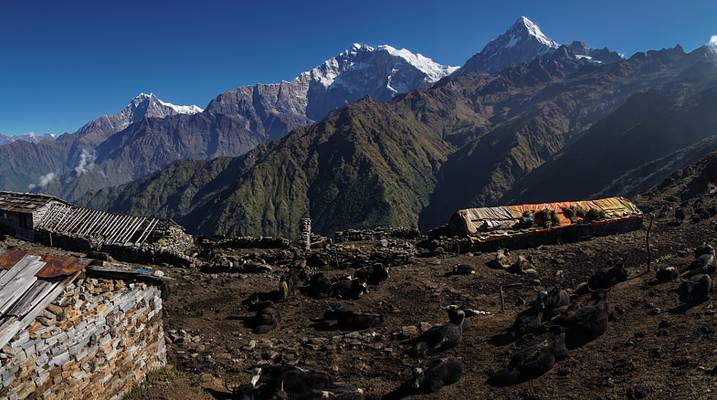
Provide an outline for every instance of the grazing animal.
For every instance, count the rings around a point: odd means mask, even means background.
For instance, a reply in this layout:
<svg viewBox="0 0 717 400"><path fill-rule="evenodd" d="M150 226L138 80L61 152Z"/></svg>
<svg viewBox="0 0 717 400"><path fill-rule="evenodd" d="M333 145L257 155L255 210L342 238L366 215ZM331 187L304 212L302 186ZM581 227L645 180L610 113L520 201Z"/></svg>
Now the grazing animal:
<svg viewBox="0 0 717 400"><path fill-rule="evenodd" d="M623 260L618 258L610 261L608 267L597 271L592 275L588 281L588 287L592 290L601 290L608 289L620 282L626 281L628 277Z"/></svg>
<svg viewBox="0 0 717 400"><path fill-rule="evenodd" d="M382 315L373 313L365 313L343 310L341 306L339 306L329 310L324 313L323 320L328 321L336 321L336 326L338 330L345 331L355 331L367 329L383 323L384 319Z"/></svg>
<svg viewBox="0 0 717 400"><path fill-rule="evenodd" d="M497 269L508 269L511 265L509 249L499 249L496 253L495 258L486 264L490 267Z"/></svg>
<svg viewBox="0 0 717 400"><path fill-rule="evenodd" d="M541 316L541 309L536 305L521 312L517 315L515 320L509 329L510 335L515 339L519 338L528 333L535 333L541 331L543 327Z"/></svg>
<svg viewBox="0 0 717 400"><path fill-rule="evenodd" d="M453 266L452 270L452 274L455 275L470 275L475 274L475 270L471 265L463 264L457 264Z"/></svg>
<svg viewBox="0 0 717 400"><path fill-rule="evenodd" d="M565 328L566 338L566 344L569 349L574 349L595 339L604 334L607 329L609 318L609 309L606 291L593 292L594 303L589 305L584 306L574 311L563 315L559 315L551 320L553 324L559 325Z"/></svg>
<svg viewBox="0 0 717 400"><path fill-rule="evenodd" d="M303 284L306 283L306 273L302 270L290 270L282 275L279 285L279 292L282 300L287 300L289 296L295 294L297 289Z"/></svg>
<svg viewBox="0 0 717 400"><path fill-rule="evenodd" d="M254 333L259 334L267 333L277 327L280 319L278 310L274 306L272 301L265 301L260 303L259 303L254 307L257 311L253 319L254 329L253 328Z"/></svg>
<svg viewBox="0 0 717 400"><path fill-rule="evenodd" d="M255 374L252 378L251 385L243 385L234 393L235 397L243 400L284 399L320 399L325 398L350 399L363 399L363 391L347 384L336 382L332 376L323 372L309 370L298 367L279 364L255 369Z"/></svg>
<svg viewBox="0 0 717 400"><path fill-rule="evenodd" d="M506 386L516 384L528 380L537 378L552 369L556 362L561 360L567 357L568 353L565 342L566 336L562 329L557 328L553 328L554 332L550 333L547 338L542 339L537 343L513 355L507 367L494 373L488 382L495 386Z"/></svg>
<svg viewBox="0 0 717 400"><path fill-rule="evenodd" d="M364 294L368 293L367 284L364 282L362 282L358 279L347 278L337 281L332 284L332 293L337 297L341 299L358 299Z"/></svg>
<svg viewBox="0 0 717 400"><path fill-rule="evenodd" d="M371 266L360 268L355 271L352 278L358 279L360 282L365 283L372 285L377 285L382 282L386 280L390 277L390 268L380 263L376 263Z"/></svg>
<svg viewBox="0 0 717 400"><path fill-rule="evenodd" d="M448 310L449 318L449 322L443 325L431 328L416 339L412 341L413 345L409 352L417 356L423 357L434 354L455 347L462 341L465 318L465 312L462 310Z"/></svg>
<svg viewBox="0 0 717 400"><path fill-rule="evenodd" d="M463 362L459 359L454 357L450 357L433 361L424 368L418 367L413 370L413 385L412 389L419 392L430 393L435 393L445 386L453 384L459 381L464 372L464 367Z"/></svg>
<svg viewBox="0 0 717 400"><path fill-rule="evenodd" d="M519 256L517 261L508 268L507 271L513 273L522 274L537 275L537 269L534 264L532 256L526 256L528 257Z"/></svg>
<svg viewBox="0 0 717 400"><path fill-rule="evenodd" d="M666 283L674 280L678 278L679 273L676 267L659 267L656 272L656 278L657 282L662 283Z"/></svg>
<svg viewBox="0 0 717 400"><path fill-rule="evenodd" d="M549 320L558 314L558 310L570 305L570 297L567 291L563 290L556 286L547 291L539 290L535 304L543 312L543 320Z"/></svg>
<svg viewBox="0 0 717 400"><path fill-rule="evenodd" d="M332 296L333 292L333 286L331 282L324 274L319 272L311 276L307 290L307 292L311 297L320 298L324 298Z"/></svg>
<svg viewBox="0 0 717 400"><path fill-rule="evenodd" d="M715 261L715 249L711 246L706 244L699 247L695 250L695 260L682 272L687 276L692 276L700 274L713 274L717 268Z"/></svg>
<svg viewBox="0 0 717 400"><path fill-rule="evenodd" d="M689 305L696 305L710 299L713 288L713 282L709 275L705 274L699 274L693 276L681 284L681 285L677 290L681 301Z"/></svg>

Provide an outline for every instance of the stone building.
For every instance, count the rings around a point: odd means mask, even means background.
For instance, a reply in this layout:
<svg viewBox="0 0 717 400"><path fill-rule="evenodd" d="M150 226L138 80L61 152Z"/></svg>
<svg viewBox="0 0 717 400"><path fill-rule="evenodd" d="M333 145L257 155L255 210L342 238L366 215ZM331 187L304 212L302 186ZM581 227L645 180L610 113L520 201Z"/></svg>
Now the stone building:
<svg viewBox="0 0 717 400"><path fill-rule="evenodd" d="M0 249L0 399L119 399L144 378L149 371L164 366L166 362L165 342L162 324L162 309L163 281L150 273L127 271L121 269L89 266L87 260L69 257L29 254L18 250Z"/></svg>
<svg viewBox="0 0 717 400"><path fill-rule="evenodd" d="M106 252L118 259L131 262L150 263L188 264L192 262L188 256L193 253L194 245L193 237L185 233L183 228L170 220L160 218L111 213L73 205L53 196L28 193L0 192L0 231L23 240L34 241L53 247L58 247L68 250L88 252L92 250Z"/></svg>
<svg viewBox="0 0 717 400"><path fill-rule="evenodd" d="M34 240L34 228L42 221L48 210L56 204L67 206L67 203L53 196L27 193L4 192L0 192L0 226L7 232L25 240Z"/></svg>

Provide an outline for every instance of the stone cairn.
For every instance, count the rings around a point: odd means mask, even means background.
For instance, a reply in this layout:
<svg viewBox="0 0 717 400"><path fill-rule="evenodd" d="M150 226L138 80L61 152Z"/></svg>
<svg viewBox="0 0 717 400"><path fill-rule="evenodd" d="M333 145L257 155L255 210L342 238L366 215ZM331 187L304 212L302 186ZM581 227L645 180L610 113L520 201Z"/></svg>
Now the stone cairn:
<svg viewBox="0 0 717 400"><path fill-rule="evenodd" d="M306 251L310 250L311 244L311 218L301 218L301 235L302 243Z"/></svg>

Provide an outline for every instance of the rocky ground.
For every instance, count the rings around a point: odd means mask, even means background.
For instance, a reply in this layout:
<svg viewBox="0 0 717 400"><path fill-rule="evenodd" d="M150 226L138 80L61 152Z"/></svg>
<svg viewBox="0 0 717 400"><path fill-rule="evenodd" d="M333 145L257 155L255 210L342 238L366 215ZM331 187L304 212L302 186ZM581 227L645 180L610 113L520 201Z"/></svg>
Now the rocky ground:
<svg viewBox="0 0 717 400"><path fill-rule="evenodd" d="M410 240L398 239L342 243L309 257L309 266L332 276L348 275L355 266L379 258L398 265L392 268L391 277L358 300L314 299L300 293L277 305L282 318L278 328L264 335L253 334L244 321L253 314L243 302L253 294L276 291L281 274L297 254L288 250L262 249L217 250L209 257L219 263L190 269L159 267L172 279L164 316L170 367L133 392L130 398L163 399L229 398L224 381L248 383L252 367L284 362L330 372L341 380L363 388L370 399L393 391L409 378L411 368L427 361L405 355L402 341L448 319L441 306L457 304L483 312L472 318L461 345L445 354L463 357L467 372L460 381L435 394L414 396L418 399L717 399L717 351L715 347L717 320L714 299L684 311L675 292L678 282L653 285L654 272L646 272L645 229L634 232L567 244L512 251L512 257L532 255L538 271L537 275L519 275L485 266L495 254L421 254ZM556 285L572 289L617 256L624 258L631 277L611 290L608 298L615 317L602 337L574 351L548 373L532 381L505 388L494 388L485 382L491 372L505 365L513 352L527 345L528 340L504 345L495 340L534 296L536 287ZM653 269L662 266L684 267L692 261L693 248L705 242L714 243L716 217L706 216L676 224L671 209L657 215L652 233ZM346 309L384 314L386 322L375 328L359 332L342 332L318 326L314 320L335 304L341 304ZM475 266L475 275L449 276L452 266L459 263ZM505 307L501 310L500 287L505 285ZM10 244L29 247L34 245L9 240Z"/></svg>
<svg viewBox="0 0 717 400"><path fill-rule="evenodd" d="M331 372L341 379L364 389L368 395L380 396L395 389L410 376L410 368L424 361L405 355L400 341L447 319L440 305L463 304L486 314L473 317L461 345L445 354L463 357L468 371L460 382L426 398L456 399L479 398L510 399L641 399L702 399L717 398L717 351L714 346L717 326L714 303L707 302L683 312L674 290L679 284L650 285L655 273L646 272L645 230L571 244L550 246L513 252L513 256L532 255L538 269L538 276L518 275L484 266L494 254L417 256L408 264L392 268L391 278L359 300L315 299L299 294L278 305L282 317L279 328L265 335L255 335L244 325L244 318L254 314L241 302L254 293L268 293L278 287L279 272L249 273L207 273L194 269L174 269L166 271L173 277L172 295L166 305L166 320L171 364L215 397L222 398L224 377L248 383L250 367L281 362L293 363ZM500 334L535 295L535 286L559 284L569 289L586 280L594 269L606 266L609 259L619 256L626 259L631 278L613 289L608 296L616 315L604 336L576 350L543 377L508 388L493 388L485 382L491 371L504 365L521 343L497 345L490 338ZM713 241L715 218L672 227L670 217L658 219L653 234L653 267L665 266L684 267L692 261L692 248L706 241ZM318 329L313 323L329 306L340 303L353 310L376 312L386 316L385 324L374 329L352 333ZM457 262L475 266L475 276L446 276ZM500 311L499 286L516 283L523 285L505 289L505 311ZM367 251L383 245L378 241L347 244ZM322 269L336 276L350 272L332 265ZM268 253L273 250L241 250L234 256ZM169 396L165 393L153 398Z"/></svg>

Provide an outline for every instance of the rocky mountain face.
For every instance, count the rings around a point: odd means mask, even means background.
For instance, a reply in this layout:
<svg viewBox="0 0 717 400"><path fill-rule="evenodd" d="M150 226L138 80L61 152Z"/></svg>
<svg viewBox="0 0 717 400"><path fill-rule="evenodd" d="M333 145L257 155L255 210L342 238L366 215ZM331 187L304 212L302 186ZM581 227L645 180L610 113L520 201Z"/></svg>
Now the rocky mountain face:
<svg viewBox="0 0 717 400"><path fill-rule="evenodd" d="M329 112L366 96L383 101L417 88L426 88L454 71L456 67L443 66L422 55L384 45L375 47L356 44L352 48L287 82L249 86L227 91L211 101L206 110L193 106L178 106L163 101L153 94L142 93L118 114L102 117L90 122L71 135L63 135L54 144L6 149L10 157L16 157L4 168L0 166L0 183L5 190L31 190L59 195L73 201L86 192L131 181L158 170L173 161L181 159L207 160L220 156L235 156L243 154L258 144L283 137L291 130L308 125L326 116ZM27 151L31 151L39 163L24 172L15 168L27 161Z"/></svg>
<svg viewBox="0 0 717 400"><path fill-rule="evenodd" d="M618 63L597 65L586 59L575 60L563 46L561 52L552 53L525 66L516 67L498 75L505 77L522 70L522 77L550 76L548 83L541 85L527 98L512 107L515 112L484 134L473 138L450 156L439 172L437 184L428 207L420 213L419 224L424 229L445 223L453 211L460 208L502 204L517 182L560 154L566 146L583 136L593 125L622 105L629 96L643 90L661 86L698 61L696 57L684 53L680 47L636 56ZM517 91L524 91L530 86L524 86ZM512 95L511 101L521 100ZM517 196L516 201L524 200Z"/></svg>
<svg viewBox="0 0 717 400"><path fill-rule="evenodd" d="M614 63L599 63L578 56L565 45L534 60L496 73L464 73L444 79L430 89L412 91L382 105L366 98L333 113L319 123L296 130L280 141L260 146L239 158L222 158L209 162L178 162L161 171L126 185L106 189L82 199L85 204L114 211L161 215L175 219L196 233L296 235L301 217L310 215L318 232L325 233L344 228L383 225L405 225L426 228L445 223L456 208L495 204L509 197L532 174L588 135L643 91L664 90L691 75L706 83L693 72L704 67L704 56L698 51L687 54L680 48L642 53ZM568 188L571 184L554 183Z"/></svg>
<svg viewBox="0 0 717 400"><path fill-rule="evenodd" d="M126 129L113 135L95 148L93 153L88 154L85 160L80 160L75 168L60 176L42 188L43 192L60 193L65 199L75 199L88 192L117 183L129 182L161 169L173 161L184 159L206 160L221 156L243 154L252 149L267 139L250 131L237 119L223 114L198 113L191 115L179 115L163 119L151 118L131 125Z"/></svg>
<svg viewBox="0 0 717 400"><path fill-rule="evenodd" d="M695 52L692 57L703 59L685 70L672 81L660 88L652 89L632 95L615 111L597 123L576 141L563 150L561 155L540 167L515 185L512 193L504 200L543 201L553 198L589 198L613 195L636 195L659 183L675 171L715 150L717 138L717 114L711 111L717 107L717 64L709 60L703 49ZM552 185L558 176L571 185Z"/></svg>
<svg viewBox="0 0 717 400"><path fill-rule="evenodd" d="M457 67L445 66L419 54L415 54L405 49L396 49L388 45L374 46L354 44L351 48L325 61L320 65L299 75L293 81L242 87L222 93L207 106L207 112L237 116L255 131L273 139L282 137L291 130L322 119L330 112L367 96L382 101L390 100L394 96L419 88L428 88L434 83L455 71Z"/></svg>
<svg viewBox="0 0 717 400"><path fill-rule="evenodd" d="M173 115L195 113L202 110L195 106L178 106L162 101L153 94L141 93L117 114L103 116L84 125L74 133L61 135L56 138L48 135L22 135L13 137L8 143L0 145L0 156L4 162L0 166L0 187L4 190L19 191L23 192L28 190L43 191L51 189L51 184L63 175L75 171L82 171L89 165L94 157L96 147L112 135L134 123L149 118L162 118ZM60 190L50 191L56 194L62 194Z"/></svg>
<svg viewBox="0 0 717 400"><path fill-rule="evenodd" d="M379 224L401 225L410 224L416 213L425 205L433 183L435 171L451 147L414 118L395 111L385 112L385 106L371 99L367 99L331 114L320 123L297 130L279 142L263 145L240 158L220 158L209 162L179 161L158 173L118 188L109 188L86 198L86 204L102 208L132 212L155 212L173 218L198 232L213 233L218 231L235 234L262 232L271 235L298 232L295 221L308 214L315 218L314 225L321 231L339 226L348 227L360 219L364 227Z"/></svg>
<svg viewBox="0 0 717 400"><path fill-rule="evenodd" d="M697 159L676 170L646 192L636 197L636 201L643 210L660 214L668 214L671 218L676 207L683 207L683 210L691 208L693 212L703 208L703 200L713 198L717 187L717 151L708 152Z"/></svg>

